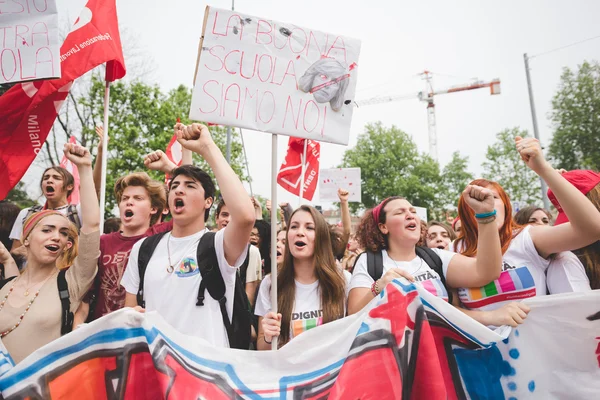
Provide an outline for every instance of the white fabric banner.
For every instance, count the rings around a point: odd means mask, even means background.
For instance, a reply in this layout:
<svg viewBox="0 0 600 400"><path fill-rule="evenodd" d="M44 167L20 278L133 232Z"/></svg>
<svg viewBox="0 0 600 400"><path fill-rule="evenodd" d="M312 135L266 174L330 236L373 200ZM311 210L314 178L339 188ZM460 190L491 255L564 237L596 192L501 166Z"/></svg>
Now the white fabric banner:
<svg viewBox="0 0 600 400"><path fill-rule="evenodd" d="M0 2L0 84L61 77L60 60L60 49L58 25L58 15L55 0L14 0Z"/></svg>
<svg viewBox="0 0 600 400"><path fill-rule="evenodd" d="M190 113L190 119L346 145L348 141L357 77L360 41L346 37L321 32L291 24L248 15L233 11L207 7L204 22L202 38L200 42Z"/></svg>
<svg viewBox="0 0 600 400"><path fill-rule="evenodd" d="M0 359L0 389L5 399L29 398L60 399L168 398L243 399L401 399L597 399L600 392L600 291L533 298L525 300L531 308L528 318L518 329L503 328L491 331L418 285L394 281L359 314L312 329L300 335L279 351L246 351L216 348L199 339L180 334L155 313L139 314L129 309L110 314L61 338L37 351L13 368L5 350Z"/></svg>
<svg viewBox="0 0 600 400"><path fill-rule="evenodd" d="M339 201L337 191L341 188L349 192L349 202L361 202L361 168L335 168L333 169L321 169L319 173L319 185L320 201Z"/></svg>

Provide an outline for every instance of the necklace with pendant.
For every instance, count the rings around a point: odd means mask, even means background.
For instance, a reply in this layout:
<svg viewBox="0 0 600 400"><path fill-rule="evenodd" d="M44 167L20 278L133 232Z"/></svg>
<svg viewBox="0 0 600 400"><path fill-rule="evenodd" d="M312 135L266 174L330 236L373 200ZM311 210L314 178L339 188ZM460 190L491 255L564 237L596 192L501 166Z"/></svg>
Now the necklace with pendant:
<svg viewBox="0 0 600 400"><path fill-rule="evenodd" d="M167 239L168 267L166 268L166 272L170 274L174 272L175 266L181 262L189 252L192 248L196 247L202 236L193 242L189 248L183 253L183 255L180 260L176 263L175 264L171 262L170 244L170 239L172 235L169 231L169 235ZM206 232L206 230L203 231Z"/></svg>

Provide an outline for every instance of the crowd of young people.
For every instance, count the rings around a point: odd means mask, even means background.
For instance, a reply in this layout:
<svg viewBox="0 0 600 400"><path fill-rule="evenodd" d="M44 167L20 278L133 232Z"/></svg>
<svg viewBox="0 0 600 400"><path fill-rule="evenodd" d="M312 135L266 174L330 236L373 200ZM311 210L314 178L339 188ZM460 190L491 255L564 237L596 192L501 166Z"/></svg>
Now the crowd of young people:
<svg viewBox="0 0 600 400"><path fill-rule="evenodd" d="M117 179L114 190L120 217L104 227L104 235L100 234L98 201L100 156L93 168L89 150L77 145L65 144L64 154L77 167L80 177L80 204L69 204L68 198L75 186L72 174L60 167L50 167L42 173L41 187L46 204L19 211L7 202L0 203L0 262L2 270L0 289L0 337L15 362L80 325L129 306L140 312L156 311L179 332L199 337L216 346L268 350L276 336L281 347L309 329L359 312L394 279L405 279L419 285L489 327L524 324L530 309L520 301L530 297L600 288L600 175L591 171L555 171L544 158L538 140L517 138L515 145L525 164L549 184L549 198L560 213L553 224L551 211L531 206L514 214L509 197L498 183L480 178L468 184L458 201L458 216L451 224L421 221L413 205L398 192L364 213L356 232L352 232L347 190L339 189L341 225L329 225L318 209L305 204L294 210L289 204L265 204L268 213L278 212L281 222L277 234L277 260L270 260L271 225L262 219L262 205L248 194L214 142L207 127L198 123L186 126L179 123L173 128L184 149L184 165L177 167L159 150L144 157L147 168L169 174L168 186L154 180L145 172L135 172ZM277 313L273 312L270 293L272 268L277 268ZM190 164L192 152L206 160L217 182L206 172ZM215 202L214 233L207 225Z"/></svg>

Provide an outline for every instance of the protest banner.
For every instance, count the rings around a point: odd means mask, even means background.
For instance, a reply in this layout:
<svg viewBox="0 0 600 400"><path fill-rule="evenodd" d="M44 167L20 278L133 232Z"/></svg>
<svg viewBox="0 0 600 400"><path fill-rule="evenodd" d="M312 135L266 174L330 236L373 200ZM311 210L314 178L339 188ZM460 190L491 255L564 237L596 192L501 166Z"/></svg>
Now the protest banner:
<svg viewBox="0 0 600 400"><path fill-rule="evenodd" d="M0 84L61 77L60 60L60 47L58 25L58 14L55 0L14 0L0 2Z"/></svg>
<svg viewBox="0 0 600 400"><path fill-rule="evenodd" d="M240 127L261 131L347 145L355 92L360 41L343 36L325 33L290 24L244 14L238 12L207 7L199 50L189 119Z"/></svg>
<svg viewBox="0 0 600 400"><path fill-rule="evenodd" d="M196 398L217 399L323 399L521 399L596 399L600 389L600 291L537 297L525 300L531 310L525 322L515 329L504 327L492 331L426 290L423 286L394 280L358 314L308 330L276 352L244 351L213 347L201 339L179 333L155 313L143 314L127 309L110 314L43 347L14 367L5 349L0 352L0 389L5 399L30 398L59 399L143 399L158 398L181 399Z"/></svg>
<svg viewBox="0 0 600 400"><path fill-rule="evenodd" d="M335 168L333 169L321 169L319 173L319 183L320 201L339 201L337 192L339 188L349 191L349 202L361 202L361 168Z"/></svg>
<svg viewBox="0 0 600 400"><path fill-rule="evenodd" d="M423 207L414 207L418 216L421 221L426 223L428 222L427 209Z"/></svg>

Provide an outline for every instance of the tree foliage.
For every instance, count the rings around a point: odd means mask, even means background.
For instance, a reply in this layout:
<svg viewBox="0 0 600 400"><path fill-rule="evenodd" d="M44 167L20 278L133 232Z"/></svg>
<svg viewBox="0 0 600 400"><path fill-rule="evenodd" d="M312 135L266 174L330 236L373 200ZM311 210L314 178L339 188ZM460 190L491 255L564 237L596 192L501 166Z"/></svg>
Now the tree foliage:
<svg viewBox="0 0 600 400"><path fill-rule="evenodd" d="M576 72L566 67L562 75L558 90L552 101L551 119L554 126L554 134L551 142L549 154L554 161L557 168L572 169L587 169L600 170L600 62L584 62Z"/></svg>
<svg viewBox="0 0 600 400"><path fill-rule="evenodd" d="M508 194L511 201L515 201L524 202L528 204L541 204L541 191L539 177L531 170L527 166L521 159L519 154L516 149L514 140L516 136L526 137L530 136L527 131L516 128L502 130L496 135L497 141L493 144L487 147L486 160L483 164L484 172L483 176L487 179L498 182Z"/></svg>
<svg viewBox="0 0 600 400"><path fill-rule="evenodd" d="M345 151L341 167L361 167L362 193L362 205L367 208L373 207L389 196L403 196L414 205L434 210L439 208L437 192L441 183L439 164L427 155L419 153L415 144L409 135L394 126L386 128L380 122L373 124L368 124L365 128L365 132L359 136L356 146ZM360 207L355 203L351 203L351 208L355 211Z"/></svg>
<svg viewBox="0 0 600 400"><path fill-rule="evenodd" d="M467 170L468 162L468 156L462 157L458 151L457 151L452 154L452 159L443 169L441 179L442 182L439 193L440 199L440 203L445 210L457 211L458 200L466 186L474 179L473 175Z"/></svg>
<svg viewBox="0 0 600 400"><path fill-rule="evenodd" d="M25 184L21 181L10 191L5 199L14 203L22 209L30 207L38 203L30 198L25 189Z"/></svg>

